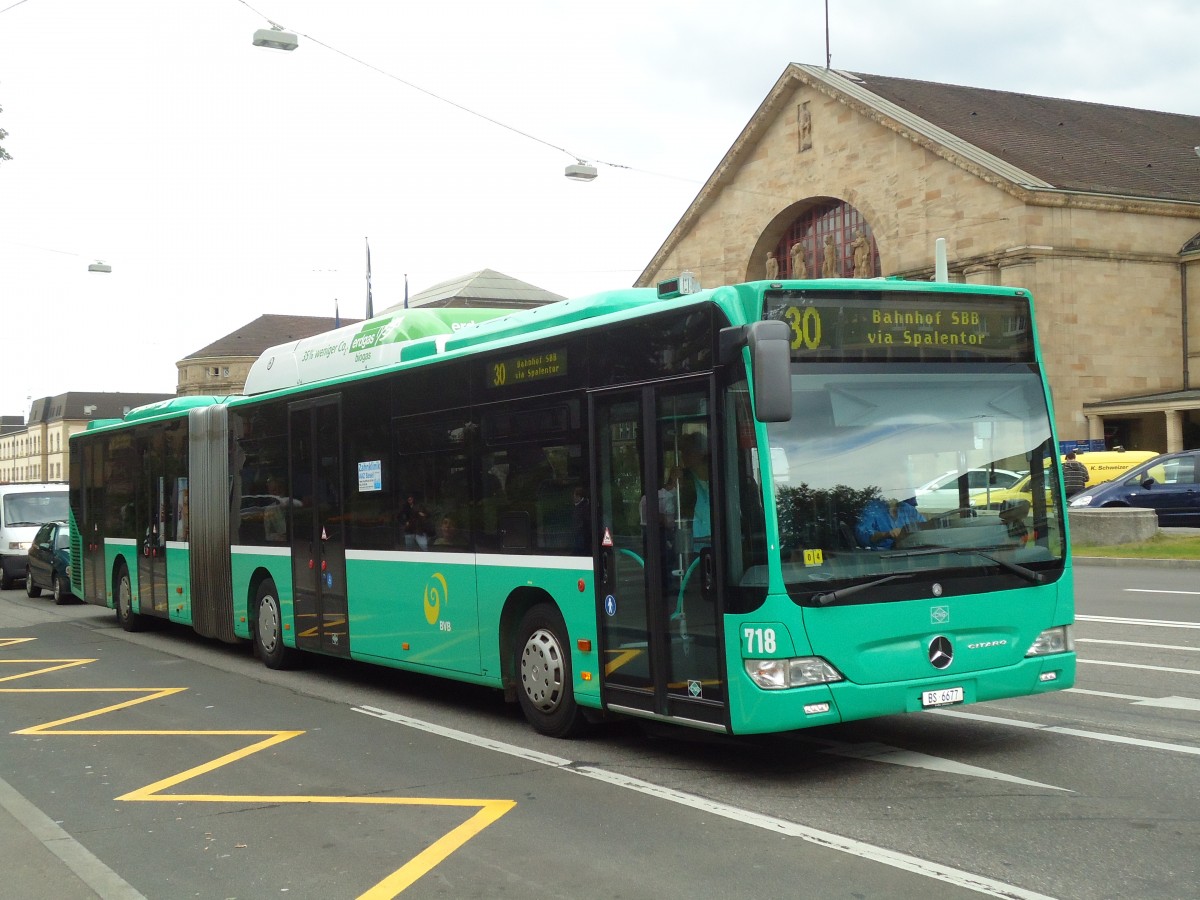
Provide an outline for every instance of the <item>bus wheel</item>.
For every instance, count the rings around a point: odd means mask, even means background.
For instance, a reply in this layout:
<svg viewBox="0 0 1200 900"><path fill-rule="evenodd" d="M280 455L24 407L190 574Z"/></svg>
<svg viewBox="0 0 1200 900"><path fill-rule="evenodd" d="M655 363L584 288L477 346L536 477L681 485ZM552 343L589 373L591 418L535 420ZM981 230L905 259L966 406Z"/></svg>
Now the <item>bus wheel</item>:
<svg viewBox="0 0 1200 900"><path fill-rule="evenodd" d="M28 597L33 598L39 597L41 593L41 588L35 584L32 575L31 570L27 567L26 574L26 593Z"/></svg>
<svg viewBox="0 0 1200 900"><path fill-rule="evenodd" d="M268 668L277 669L286 669L293 666L297 657L297 651L285 646L283 639L283 618L277 590L272 580L268 579L263 581L258 590L255 603L255 628L254 637L256 653Z"/></svg>
<svg viewBox="0 0 1200 900"><path fill-rule="evenodd" d="M564 738L579 734L587 723L573 696L570 656L565 625L558 611L552 606L543 604L531 608L522 618L517 634L514 671L518 680L518 697L524 716L537 731L548 736Z"/></svg>
<svg viewBox="0 0 1200 900"><path fill-rule="evenodd" d="M117 573L115 589L116 599L116 617L122 629L128 632L141 631L145 623L144 617L132 611L132 597L131 582L128 570L122 562Z"/></svg>
<svg viewBox="0 0 1200 900"><path fill-rule="evenodd" d="M62 576L55 574L52 578L52 597L55 605L64 605L71 596L70 590L64 587Z"/></svg>

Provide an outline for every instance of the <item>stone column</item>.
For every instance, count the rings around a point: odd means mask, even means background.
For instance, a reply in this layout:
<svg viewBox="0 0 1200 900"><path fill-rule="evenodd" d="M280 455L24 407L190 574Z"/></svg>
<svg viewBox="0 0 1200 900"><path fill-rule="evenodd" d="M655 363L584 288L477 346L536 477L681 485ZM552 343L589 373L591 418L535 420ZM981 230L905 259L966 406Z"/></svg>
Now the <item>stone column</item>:
<svg viewBox="0 0 1200 900"><path fill-rule="evenodd" d="M1166 419L1166 448L1165 452L1169 453L1181 451L1186 449L1183 445L1183 422L1181 410L1167 408L1164 412Z"/></svg>

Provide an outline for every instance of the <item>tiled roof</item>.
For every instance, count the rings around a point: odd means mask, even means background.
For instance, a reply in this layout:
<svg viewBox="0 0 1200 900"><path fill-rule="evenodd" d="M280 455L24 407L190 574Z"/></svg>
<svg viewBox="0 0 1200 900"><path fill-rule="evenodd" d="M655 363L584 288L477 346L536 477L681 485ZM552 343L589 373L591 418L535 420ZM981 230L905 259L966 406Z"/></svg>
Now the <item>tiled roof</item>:
<svg viewBox="0 0 1200 900"><path fill-rule="evenodd" d="M72 391L54 396L39 398L32 402L30 411L29 424L62 420L121 418L130 410L148 404L171 398L176 395L167 393L84 392Z"/></svg>
<svg viewBox="0 0 1200 900"><path fill-rule="evenodd" d="M185 359L223 358L230 357L257 357L266 349L276 345L309 337L334 329L336 321L332 318L304 316L263 314L255 320L210 344L188 355ZM343 318L340 325L353 324L362 320Z"/></svg>
<svg viewBox="0 0 1200 900"><path fill-rule="evenodd" d="M814 88L969 170L1017 192L1034 191L1125 198L1146 203L1163 201L1200 204L1200 117L993 90L834 70L812 65L790 63L634 284L645 285L751 155L766 130L776 123L800 84Z"/></svg>
<svg viewBox="0 0 1200 900"><path fill-rule="evenodd" d="M900 107L964 141L1042 179L1059 190L1133 197L1200 202L1200 162L1194 148L1200 145L1200 117L1080 101L858 73L840 73L873 94Z"/></svg>
<svg viewBox="0 0 1200 900"><path fill-rule="evenodd" d="M495 307L502 308L525 308L562 300L564 297L490 269L485 269L437 284L409 298L409 307L424 307L467 306L479 308ZM403 302L389 307L382 312L391 312L403 308Z"/></svg>

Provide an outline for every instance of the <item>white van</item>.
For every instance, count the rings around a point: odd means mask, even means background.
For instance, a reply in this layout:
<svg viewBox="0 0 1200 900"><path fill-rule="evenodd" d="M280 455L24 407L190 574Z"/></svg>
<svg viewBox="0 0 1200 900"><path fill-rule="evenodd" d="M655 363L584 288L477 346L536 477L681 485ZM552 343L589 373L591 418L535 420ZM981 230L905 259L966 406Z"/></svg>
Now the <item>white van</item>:
<svg viewBox="0 0 1200 900"><path fill-rule="evenodd" d="M67 483L0 484L0 589L10 589L15 580L24 580L28 561L28 549L40 525L52 521L67 521L69 516Z"/></svg>

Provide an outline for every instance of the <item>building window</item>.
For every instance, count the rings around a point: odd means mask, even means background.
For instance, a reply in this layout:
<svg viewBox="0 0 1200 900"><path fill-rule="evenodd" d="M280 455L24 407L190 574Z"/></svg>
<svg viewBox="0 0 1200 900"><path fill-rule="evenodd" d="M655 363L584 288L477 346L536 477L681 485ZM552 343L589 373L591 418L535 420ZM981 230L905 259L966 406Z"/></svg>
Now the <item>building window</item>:
<svg viewBox="0 0 1200 900"><path fill-rule="evenodd" d="M790 278L801 277L792 271L792 247L798 241L803 244L807 278L823 278L826 248L826 237L833 237L831 245L835 254L833 270L836 277L852 277L854 272L853 243L857 231L861 229L869 242L873 276L881 275L879 255L871 228L859 211L847 203L836 201L807 209L786 229L775 249L776 258L779 262L780 277Z"/></svg>
<svg viewBox="0 0 1200 900"><path fill-rule="evenodd" d="M220 373L220 368L215 366L210 368L209 373L212 377L219 377Z"/></svg>

